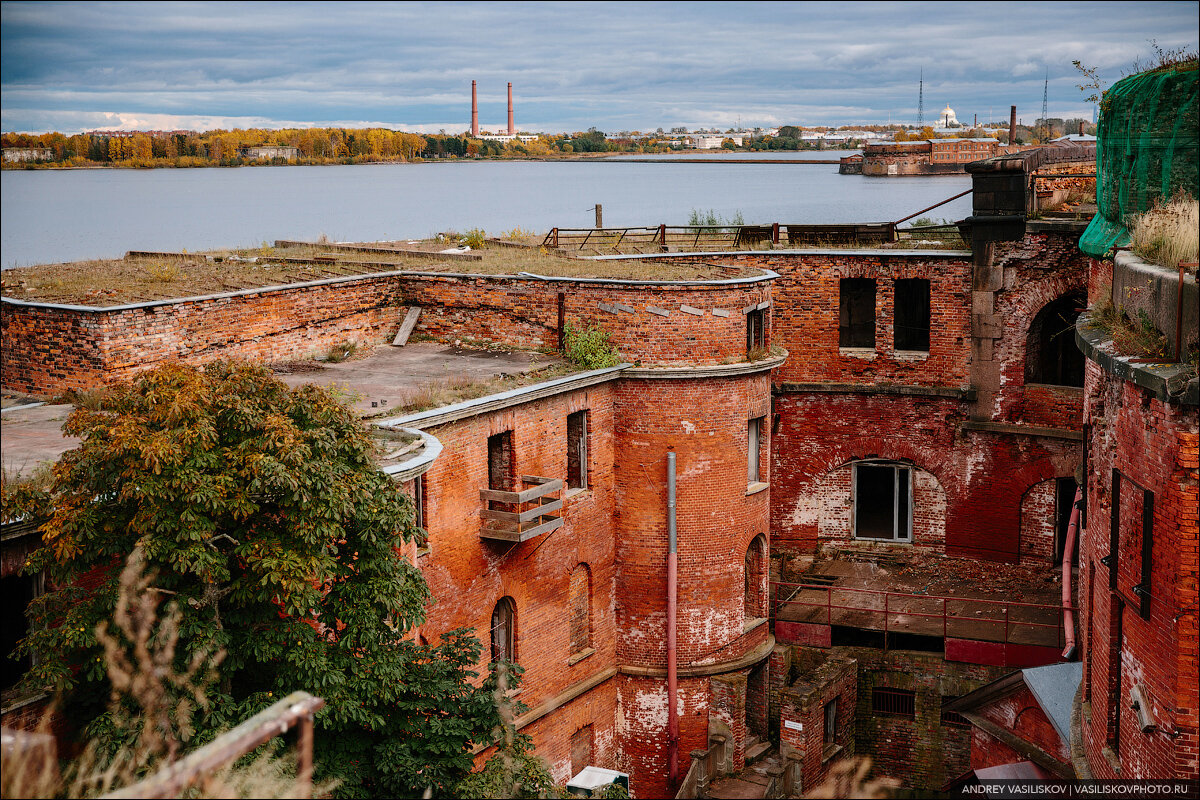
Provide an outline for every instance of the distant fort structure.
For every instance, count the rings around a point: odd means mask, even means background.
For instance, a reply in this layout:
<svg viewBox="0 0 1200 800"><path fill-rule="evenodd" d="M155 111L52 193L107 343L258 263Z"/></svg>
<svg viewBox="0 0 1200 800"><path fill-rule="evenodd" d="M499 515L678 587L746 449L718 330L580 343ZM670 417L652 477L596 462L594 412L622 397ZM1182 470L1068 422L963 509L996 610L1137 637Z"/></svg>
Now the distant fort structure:
<svg viewBox="0 0 1200 800"><path fill-rule="evenodd" d="M507 88L507 133L480 132L477 92L477 82L473 80L471 92L471 123L470 134L472 138L493 141L507 142L516 140L529 141L537 139L535 134L517 134L514 122L514 111L512 83L508 81Z"/></svg>

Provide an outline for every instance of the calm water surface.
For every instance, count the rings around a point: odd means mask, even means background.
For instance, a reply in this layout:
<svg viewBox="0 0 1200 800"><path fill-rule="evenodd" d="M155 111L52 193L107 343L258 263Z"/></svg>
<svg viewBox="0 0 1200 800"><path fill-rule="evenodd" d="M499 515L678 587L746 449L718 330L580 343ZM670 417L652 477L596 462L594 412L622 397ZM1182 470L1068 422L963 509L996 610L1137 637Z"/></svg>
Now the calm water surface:
<svg viewBox="0 0 1200 800"><path fill-rule="evenodd" d="M440 231L482 228L495 235L516 227L541 232L553 227L588 227L594 223L593 205L603 204L605 227L686 224L692 209L711 210L727 219L740 212L747 223L879 222L900 218L969 188L969 176L882 178L838 175L836 165L640 163L617 158L603 162L508 162L492 161L342 166L210 168L197 169L5 171L0 174L0 266L7 267L90 258L118 257L128 250L197 250L228 246L255 246L278 239L374 240L425 237ZM954 220L970 214L969 195L930 213ZM770 154L776 158L836 158L838 151Z"/></svg>

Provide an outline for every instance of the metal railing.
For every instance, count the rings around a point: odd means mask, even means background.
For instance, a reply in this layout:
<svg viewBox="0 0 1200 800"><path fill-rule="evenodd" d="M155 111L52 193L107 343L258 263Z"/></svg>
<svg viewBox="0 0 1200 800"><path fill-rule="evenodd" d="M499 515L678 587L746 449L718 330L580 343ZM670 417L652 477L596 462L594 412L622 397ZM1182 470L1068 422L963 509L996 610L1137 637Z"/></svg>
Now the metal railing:
<svg viewBox="0 0 1200 800"><path fill-rule="evenodd" d="M1063 647L1062 605L1056 605L917 594L812 583L772 582L771 620L826 625L835 625L882 631L885 637L893 633L926 635L1013 644Z"/></svg>

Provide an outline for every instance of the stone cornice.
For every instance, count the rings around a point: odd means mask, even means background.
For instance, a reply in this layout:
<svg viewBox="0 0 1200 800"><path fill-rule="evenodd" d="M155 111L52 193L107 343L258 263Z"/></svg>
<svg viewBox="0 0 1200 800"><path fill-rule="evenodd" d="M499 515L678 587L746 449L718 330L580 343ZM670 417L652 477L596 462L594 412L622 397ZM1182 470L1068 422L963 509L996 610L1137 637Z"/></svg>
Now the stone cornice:
<svg viewBox="0 0 1200 800"><path fill-rule="evenodd" d="M708 664L678 667L677 674L679 678L704 677L729 673L750 667L768 657L775 646L775 636L768 634L767 639L744 655L736 659ZM668 671L664 668L622 665L618 668L621 674L635 677L666 678Z"/></svg>
<svg viewBox="0 0 1200 800"><path fill-rule="evenodd" d="M703 365L697 366L627 367L621 377L641 379L685 379L730 377L767 371L781 365L789 355L785 354L752 362L738 362L731 364Z"/></svg>
<svg viewBox="0 0 1200 800"><path fill-rule="evenodd" d="M968 402L974 399L975 392L974 388L889 384L859 384L824 382L781 382L772 387L775 394L798 393L833 393L892 395L942 398Z"/></svg>

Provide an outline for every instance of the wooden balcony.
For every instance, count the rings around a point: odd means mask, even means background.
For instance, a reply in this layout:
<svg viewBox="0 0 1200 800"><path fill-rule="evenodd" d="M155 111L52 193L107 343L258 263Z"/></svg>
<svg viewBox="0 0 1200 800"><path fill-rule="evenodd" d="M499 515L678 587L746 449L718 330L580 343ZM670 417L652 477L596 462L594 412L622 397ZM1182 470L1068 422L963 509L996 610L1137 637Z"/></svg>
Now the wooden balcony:
<svg viewBox="0 0 1200 800"><path fill-rule="evenodd" d="M481 511L482 525L481 538L518 543L555 530L563 525L563 520L560 516L563 504L560 494L564 486L563 480L534 476L521 476L522 483L530 487L519 491L509 491L490 489L480 489L480 496L486 505ZM507 510L494 509L492 504L502 504Z"/></svg>

